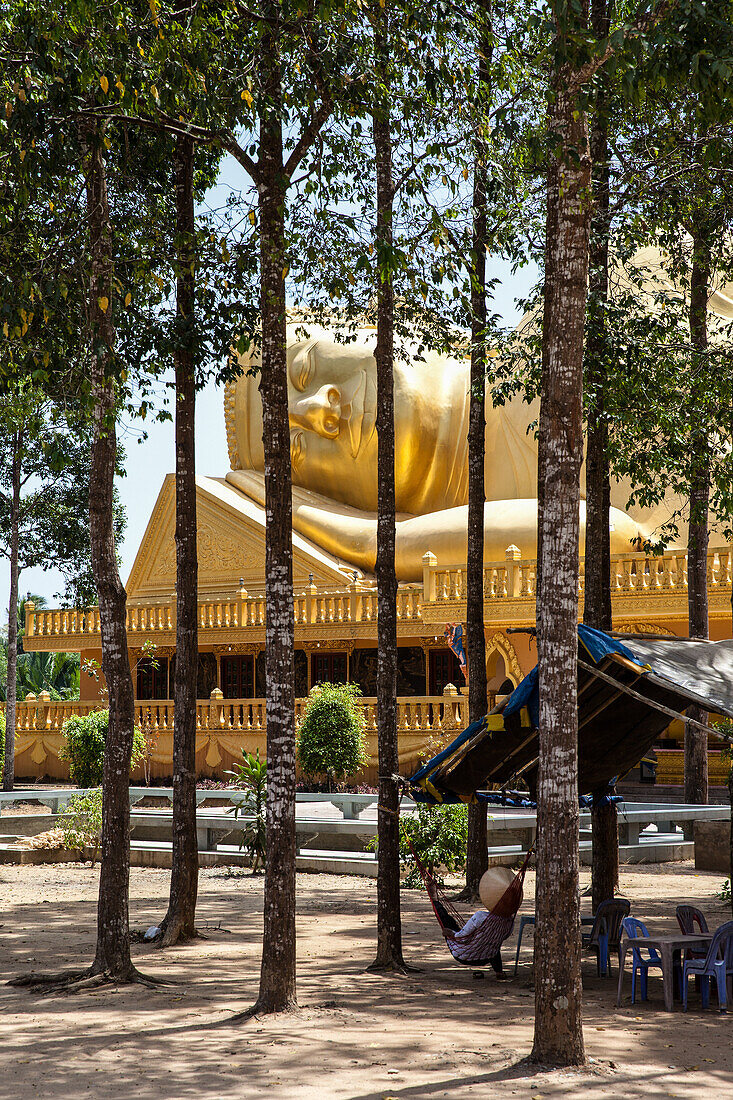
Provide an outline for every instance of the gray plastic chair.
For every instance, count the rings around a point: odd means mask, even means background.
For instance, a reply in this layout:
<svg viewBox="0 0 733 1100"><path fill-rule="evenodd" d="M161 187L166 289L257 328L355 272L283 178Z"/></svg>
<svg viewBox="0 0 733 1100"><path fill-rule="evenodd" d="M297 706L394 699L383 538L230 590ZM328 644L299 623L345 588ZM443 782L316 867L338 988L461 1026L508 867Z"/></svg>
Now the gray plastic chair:
<svg viewBox="0 0 733 1100"><path fill-rule="evenodd" d="M582 933L582 945L584 951L596 954L598 976L603 977L611 976L610 953L612 949L619 950L622 920L629 915L631 904L629 900L624 898L615 898L601 902L596 912L594 922L589 932Z"/></svg>

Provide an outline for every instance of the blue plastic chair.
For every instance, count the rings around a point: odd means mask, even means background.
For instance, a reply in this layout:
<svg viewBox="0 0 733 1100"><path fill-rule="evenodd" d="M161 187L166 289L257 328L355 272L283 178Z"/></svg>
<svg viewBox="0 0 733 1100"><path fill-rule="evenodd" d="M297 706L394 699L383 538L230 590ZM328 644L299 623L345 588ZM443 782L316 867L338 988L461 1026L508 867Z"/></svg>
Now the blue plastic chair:
<svg viewBox="0 0 733 1100"><path fill-rule="evenodd" d="M641 1000L646 1002L648 993L648 972L650 967L657 967L662 970L662 958L654 948L644 948L637 945L632 945L632 983L631 1004L635 1003L637 971L640 975L641 995ZM622 928L628 937L649 937L648 929L642 921L631 917L625 917L622 922ZM642 955L642 951L648 952L646 958Z"/></svg>
<svg viewBox="0 0 733 1100"><path fill-rule="evenodd" d="M627 916L630 910L630 901L624 897L605 900L599 904L591 930L582 933L582 946L584 951L595 953L597 962L597 972L599 977L607 977L610 973L610 952L613 948L618 952L622 918Z"/></svg>
<svg viewBox="0 0 733 1100"><path fill-rule="evenodd" d="M716 977L719 1006L720 1013L727 1012L727 977L733 975L733 920L725 923L716 930L710 943L706 956L702 958L686 958L683 965L683 1010L687 1011L688 976L700 977L702 1007L707 1008L709 1004L709 978Z"/></svg>

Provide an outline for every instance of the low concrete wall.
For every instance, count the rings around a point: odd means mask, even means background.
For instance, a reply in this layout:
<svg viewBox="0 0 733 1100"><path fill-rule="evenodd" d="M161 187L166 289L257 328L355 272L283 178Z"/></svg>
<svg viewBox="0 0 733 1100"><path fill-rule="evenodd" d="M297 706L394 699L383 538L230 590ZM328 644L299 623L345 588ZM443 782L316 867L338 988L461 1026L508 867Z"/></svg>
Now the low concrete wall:
<svg viewBox="0 0 733 1100"><path fill-rule="evenodd" d="M730 840L731 824L727 821L695 821L694 826L695 856L695 868L701 870L716 871L729 876L731 872L730 849Z"/></svg>

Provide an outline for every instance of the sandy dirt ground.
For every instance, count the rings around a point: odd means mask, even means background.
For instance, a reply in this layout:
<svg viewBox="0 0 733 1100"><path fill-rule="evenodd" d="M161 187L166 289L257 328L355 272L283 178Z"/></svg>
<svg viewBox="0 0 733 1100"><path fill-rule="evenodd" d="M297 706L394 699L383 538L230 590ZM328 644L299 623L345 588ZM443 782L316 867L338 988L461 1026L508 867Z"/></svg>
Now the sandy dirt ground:
<svg viewBox="0 0 733 1100"><path fill-rule="evenodd" d="M298 876L298 1013L232 1024L231 1015L252 1005L257 993L260 953L262 880L240 870L206 869L201 874L198 914L206 939L164 952L141 945L133 948L140 969L172 983L164 989L125 987L68 995L41 996L4 985L6 978L26 972L84 965L93 955L97 872L75 864L47 866L0 866L0 1098L66 1100L82 1096L142 1100L220 1100L224 1098L406 1100L574 1097L579 1099L652 1097L733 1098L733 1013L703 1012L691 984L691 1011L663 1012L661 978L650 976L650 1001L631 1006L628 976L623 1008L615 1008L616 979L599 980L591 957L584 964L584 1020L588 1068L581 1071L547 1071L524 1062L532 1045L533 1005L531 935L516 978L500 985L489 970L483 978L451 961L423 893L403 892L405 955L421 971L401 978L365 974L375 947L375 883L369 880L321 875ZM621 890L632 899L632 913L646 920L652 931L677 931L673 908L682 899L700 905L713 927L729 917L731 911L716 898L722 876L695 872L690 863L622 870ZM131 926L140 931L159 920L166 906L169 872L134 868L131 879ZM534 873L528 873L523 911L533 910ZM503 951L513 961L514 935Z"/></svg>

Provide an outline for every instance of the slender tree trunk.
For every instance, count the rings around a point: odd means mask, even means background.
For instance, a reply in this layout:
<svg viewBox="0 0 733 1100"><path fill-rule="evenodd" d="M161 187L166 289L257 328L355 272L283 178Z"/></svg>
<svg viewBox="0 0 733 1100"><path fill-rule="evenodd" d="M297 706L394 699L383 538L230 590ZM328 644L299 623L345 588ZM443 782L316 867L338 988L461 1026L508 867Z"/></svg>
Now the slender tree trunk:
<svg viewBox="0 0 733 1100"><path fill-rule="evenodd" d="M114 529L113 488L116 456L115 395L113 377L115 333L112 318L113 291L110 218L100 133L92 129L89 135L86 191L91 261L89 296L89 316L92 351L91 376L94 433L91 454L89 501L91 555L99 600L103 669L109 697L109 723L103 765L103 812L96 954L91 973L107 973L116 980L129 981L136 977L130 954L128 911L129 879L129 780L134 720L134 695L129 663L126 627L126 594L118 573Z"/></svg>
<svg viewBox="0 0 733 1100"><path fill-rule="evenodd" d="M695 375L703 375L707 369L707 305L711 273L710 251L703 232L693 234L693 263L691 277L690 329L693 352L693 385L690 409L691 431L690 492L690 512L688 542L688 603L689 637L707 639L709 632L707 576L708 530L708 514L710 483L707 431L707 419L699 402L704 383L695 381ZM703 804L708 802L708 770L707 735L704 730L685 724L685 802ZM689 717L701 722L707 722L707 712L700 707L689 707Z"/></svg>
<svg viewBox="0 0 733 1100"><path fill-rule="evenodd" d="M488 711L483 579L484 565L486 320L487 176L486 142L479 137L475 153L474 175L471 288L472 319L468 447L467 623L466 635L469 676L469 722L479 721ZM465 890L458 896L473 901L477 900L480 880L488 866L487 835L487 807L485 803L469 804ZM491 53L492 49L490 0L486 1L482 10L483 32L479 45L478 85L482 111L488 116L489 110Z"/></svg>
<svg viewBox="0 0 733 1100"><path fill-rule="evenodd" d="M394 401L393 357L394 353L394 294L389 255L393 243L392 212L393 197L391 123L388 103L389 81L388 8L376 8L374 45L375 61L382 98L374 111L373 120L376 166L377 341L376 346L378 460L378 501L376 574L378 593L378 637L377 704L379 780L377 907L377 955L369 970L404 970L401 941L398 789L393 776L399 772L398 756L396 686L397 652L395 543L396 539Z"/></svg>
<svg viewBox="0 0 733 1100"><path fill-rule="evenodd" d="M577 751L577 597L579 546L579 479L582 456L582 368L588 258L590 163L585 116L569 81L573 74L565 66L553 72L548 124L559 153L550 152L548 169L545 296L544 303L540 431L543 481L540 582L537 604L542 610L538 620L538 658L540 673L540 750L538 792L537 919L535 949L535 1028L533 1057L537 1062L567 1065L584 1062L580 955Z"/></svg>
<svg viewBox="0 0 733 1100"><path fill-rule="evenodd" d="M601 902L613 897L619 881L619 856L617 811L615 803L609 801L609 790L594 792L591 811L592 829L592 904L594 913Z"/></svg>
<svg viewBox="0 0 733 1100"><path fill-rule="evenodd" d="M585 577L583 622L597 629L607 631L613 628L610 589L610 478L608 448L608 428L605 413L605 391L607 383L607 307L609 291L609 247L610 225L609 200L610 184L608 138L608 77L605 71L598 76L590 142L593 171L593 208L591 226L589 264L589 321L586 345L587 379L586 405L587 421ZM610 21L609 0L593 0L591 17L594 35L600 41L608 35Z"/></svg>
<svg viewBox="0 0 733 1100"><path fill-rule="evenodd" d="M14 769L17 687L18 623L19 553L20 500L21 474L22 430L19 426L14 434L11 474L12 488L10 536L10 587L8 617L7 677L5 718L5 738L3 772L3 790L12 792L14 784Z"/></svg>
<svg viewBox="0 0 733 1100"><path fill-rule="evenodd" d="M278 26L279 5L269 6L275 17L262 38L260 73L267 101L260 116L260 152L258 186L260 225L260 265L262 333L262 370L260 388L262 398L266 507L266 635L267 793L266 824L267 838L264 896L264 929L260 987L255 1012L289 1011L296 1006L295 873L296 858L295 829L294 630L292 560L292 489L287 384L284 216L287 186L283 166L282 99Z"/></svg>
<svg viewBox="0 0 733 1100"><path fill-rule="evenodd" d="M731 821L729 833L729 880L731 909L733 914L733 764L732 762L729 772L727 784L728 790L730 809L731 807Z"/></svg>
<svg viewBox="0 0 733 1100"><path fill-rule="evenodd" d="M195 315L194 199L193 193L194 149L193 140L187 136L177 139L176 160L176 231L178 254L177 296L177 325L175 359L176 527L175 534L177 561L176 592L177 599L173 761L172 868L169 906L164 922L163 946L196 936L195 917L198 883L198 855L196 825L196 773L195 769L196 699L198 660L197 537L195 458L195 423L196 375L194 345Z"/></svg>
<svg viewBox="0 0 733 1100"><path fill-rule="evenodd" d="M610 226L609 201L610 183L608 137L608 77L604 70L598 77L590 140L593 175L593 211L591 221L589 265L589 321L586 344L586 413L587 419L585 575L583 621L587 625L606 632L612 629L610 578L610 475L608 449L608 426L605 414L605 394L607 383L607 308L609 293L609 248ZM617 807L605 797L610 791L595 791L591 811L592 831L592 898L594 911L601 900L613 897L619 878ZM592 0L591 21L596 40L607 38L610 25L610 5L607 0Z"/></svg>

